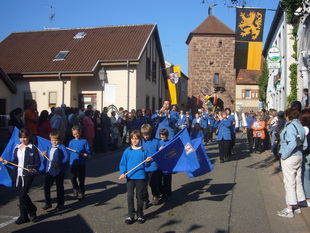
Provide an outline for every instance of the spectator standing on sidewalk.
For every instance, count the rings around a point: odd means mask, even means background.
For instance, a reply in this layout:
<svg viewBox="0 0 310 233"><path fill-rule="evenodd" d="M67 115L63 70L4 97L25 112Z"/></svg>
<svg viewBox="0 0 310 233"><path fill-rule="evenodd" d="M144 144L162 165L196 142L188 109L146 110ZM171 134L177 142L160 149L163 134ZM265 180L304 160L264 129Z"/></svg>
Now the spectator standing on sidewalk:
<svg viewBox="0 0 310 233"><path fill-rule="evenodd" d="M305 108L301 113L302 114L301 119L301 123L304 127L306 134L306 138L308 145L308 146L303 152L302 172L302 178L305 195L307 201L304 205L310 207L310 145L309 147L310 139L310 110L309 108Z"/></svg>
<svg viewBox="0 0 310 233"><path fill-rule="evenodd" d="M103 133L102 136L103 136L101 144L102 142L103 146L103 151L104 153L109 151L108 143L109 141L110 135L109 137L110 132L111 122L111 118L107 116L108 108L106 107L104 107L101 116L102 129Z"/></svg>
<svg viewBox="0 0 310 233"><path fill-rule="evenodd" d="M55 130L59 131L59 133L62 141L63 140L65 139L66 132L65 121L64 123L62 115L63 113L63 109L60 107L56 107L54 111L54 114L50 120L51 126L52 124L52 129Z"/></svg>
<svg viewBox="0 0 310 233"><path fill-rule="evenodd" d="M299 205L305 201L305 196L302 184L302 169L303 151L308 147L307 141L305 138L305 131L301 124L297 121L301 113L295 108L290 108L285 111L285 116L287 123L280 136L281 138L281 146L280 150L281 156L281 163L283 174L283 178L286 196L286 208L280 211L277 211L277 215L281 217L293 218L295 214L301 213Z"/></svg>
<svg viewBox="0 0 310 233"><path fill-rule="evenodd" d="M50 139L49 133L50 134L52 130L52 127L48 119L49 114L47 110L42 110L44 111L41 111L38 123L38 136L42 137L48 140Z"/></svg>
<svg viewBox="0 0 310 233"><path fill-rule="evenodd" d="M286 121L284 117L284 113L283 111L279 111L277 115L278 120L277 121L277 125L275 127L275 132L274 136L275 136L274 144L272 144L272 151L274 155L276 160L280 160L279 150L280 146L280 135L285 125ZM280 165L279 169L281 167L281 163Z"/></svg>
<svg viewBox="0 0 310 233"><path fill-rule="evenodd" d="M302 109L308 108L309 103L308 94L308 88L304 88L306 89L303 89L302 99L301 101Z"/></svg>
<svg viewBox="0 0 310 233"><path fill-rule="evenodd" d="M246 117L246 121L247 125L246 127L247 137L249 145L250 153L254 152L253 151L254 140L253 135L253 131L252 126L255 121L256 121L256 117L255 116L254 111L251 110L248 117Z"/></svg>
<svg viewBox="0 0 310 233"><path fill-rule="evenodd" d="M37 138L38 132L37 130L39 117L37 107L37 103L35 100L31 100L29 104L29 108L25 111L24 116L25 126L30 130L31 136L31 142L36 145L37 145Z"/></svg>
<svg viewBox="0 0 310 233"><path fill-rule="evenodd" d="M269 120L270 116L269 115L269 111L266 111L266 109L262 109L261 112L261 120L265 122L265 127L264 129L265 137L266 138L262 139L263 146L263 150L268 150L270 147L270 137L268 137L267 124Z"/></svg>
<svg viewBox="0 0 310 233"><path fill-rule="evenodd" d="M20 129L24 127L24 124L21 118L23 114L23 110L21 108L17 108L10 112L10 119L8 123L9 127L8 128L10 135L13 133L14 129L14 127L18 127L16 128Z"/></svg>
<svg viewBox="0 0 310 233"><path fill-rule="evenodd" d="M255 153L262 153L264 149L263 144L264 143L262 143L265 138L265 121L263 121L261 116L259 114L257 117L256 115L256 120L253 124L252 126L253 132L254 141L255 145Z"/></svg>
<svg viewBox="0 0 310 233"><path fill-rule="evenodd" d="M85 112L85 116L82 121L83 128L82 131L83 138L87 141L90 148L90 152L94 154L93 147L93 143L95 135L95 132L94 123L91 118L93 112L90 110L86 110Z"/></svg>

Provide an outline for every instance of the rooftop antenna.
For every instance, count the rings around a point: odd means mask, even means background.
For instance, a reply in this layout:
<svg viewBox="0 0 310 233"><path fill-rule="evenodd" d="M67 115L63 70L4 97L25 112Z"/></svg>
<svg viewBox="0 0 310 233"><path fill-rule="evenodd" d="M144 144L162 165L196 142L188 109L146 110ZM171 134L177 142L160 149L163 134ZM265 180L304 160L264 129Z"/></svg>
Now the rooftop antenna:
<svg viewBox="0 0 310 233"><path fill-rule="evenodd" d="M50 5L50 17L49 15L50 21L50 25L52 29L53 27L52 26L52 22L55 16L55 14L53 12L53 7L54 6Z"/></svg>
<svg viewBox="0 0 310 233"><path fill-rule="evenodd" d="M55 8L54 6L50 5L47 6L50 8L49 21L50 19L50 27L45 27L44 25L44 30L55 30L60 28L53 28L53 21L55 17L55 14L53 12L53 8Z"/></svg>

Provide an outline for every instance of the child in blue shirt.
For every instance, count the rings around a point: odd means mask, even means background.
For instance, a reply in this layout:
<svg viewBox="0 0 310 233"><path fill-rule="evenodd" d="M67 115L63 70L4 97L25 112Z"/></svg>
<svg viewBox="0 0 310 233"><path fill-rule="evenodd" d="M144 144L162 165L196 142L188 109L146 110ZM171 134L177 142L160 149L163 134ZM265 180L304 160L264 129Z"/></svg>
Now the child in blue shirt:
<svg viewBox="0 0 310 233"><path fill-rule="evenodd" d="M154 205L158 204L160 196L159 178L159 174L160 172L157 164L153 159L148 167L147 165L145 169L146 170L147 176L147 182L151 189L152 195L153 195L152 204ZM147 124L143 124L141 127L141 131L143 138L141 142L141 144L147 151L150 156L151 156L158 151L159 147L159 140L155 138L152 138L152 129L151 125ZM146 208L149 202L149 197L147 188L147 184L146 187L146 191L145 189L146 196L144 200L144 209Z"/></svg>
<svg viewBox="0 0 310 233"><path fill-rule="evenodd" d="M172 174L165 171L161 171L159 177L159 183L161 188L162 198L167 200L170 199L170 198L172 194L172 187L171 189L172 183ZM160 134L159 149L159 150L161 149L168 144L169 140L168 138L169 134L169 132L166 128L162 128L164 129L161 129L159 134Z"/></svg>
<svg viewBox="0 0 310 233"><path fill-rule="evenodd" d="M27 128L21 128L19 132L19 140L21 144L16 146L13 153L14 154L14 158L12 162L18 166L13 168L13 174L15 174L16 180L16 185L18 193L19 201L19 207L20 215L15 223L19 225L30 221L34 222L38 220L36 215L37 209L28 194L30 188L34 178L37 171L40 167L41 163L38 151L34 145L30 142L31 136L30 130ZM6 164L5 160L0 156L0 162L4 163ZM23 167L28 169L26 171Z"/></svg>
<svg viewBox="0 0 310 233"><path fill-rule="evenodd" d="M152 158L148 156L147 152L140 144L142 137L141 132L137 130L133 130L130 135L131 146L126 149L123 154L119 165L120 171L120 175L119 179L125 178L126 176L127 182L126 184L127 188L128 216L128 217L125 221L126 224L132 224L134 221L134 216L135 212L134 207L134 189L136 189L137 205L137 222L141 224L145 222L143 214L143 200L145 196L146 176L145 166L145 162L150 162ZM142 164L136 168L135 167L140 164Z"/></svg>
<svg viewBox="0 0 310 233"><path fill-rule="evenodd" d="M86 158L90 152L90 148L88 143L86 139L82 139L81 137L82 133L81 127L76 125L72 127L72 134L74 138L69 142L70 158L70 177L73 188L73 197L80 199L83 199L85 196L85 188ZM77 179L79 180L79 184L78 185Z"/></svg>
<svg viewBox="0 0 310 233"><path fill-rule="evenodd" d="M195 123L193 129L193 131L191 133L191 138L192 140L200 137L204 138L204 135L201 128L199 123Z"/></svg>
<svg viewBox="0 0 310 233"><path fill-rule="evenodd" d="M61 142L61 137L59 132L55 130L50 133L50 138L52 146L48 152L43 152L44 156L48 156L49 158L46 169L46 173L44 185L45 204L41 209L46 210L52 207L51 200L51 195L50 190L55 180L56 181L57 193L57 205L55 210L62 210L64 207L64 183L65 173L68 167L69 159L69 155L65 147Z"/></svg>

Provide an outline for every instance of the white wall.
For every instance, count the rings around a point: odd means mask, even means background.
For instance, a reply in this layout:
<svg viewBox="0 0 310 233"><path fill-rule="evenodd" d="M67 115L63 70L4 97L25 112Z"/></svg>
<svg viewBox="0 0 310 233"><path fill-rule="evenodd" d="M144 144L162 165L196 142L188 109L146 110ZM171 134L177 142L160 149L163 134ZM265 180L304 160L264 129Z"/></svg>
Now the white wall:
<svg viewBox="0 0 310 233"><path fill-rule="evenodd" d="M49 92L56 92L57 97L57 101L56 106L60 106L62 102L62 82L57 79L43 78L44 81L37 80L25 79L14 80L15 85L16 83L17 89L17 94L13 96L13 103L15 107L19 107L23 108L24 100L24 94L27 92L34 92L36 97L34 98L37 102L39 112L43 110L50 110L49 105Z"/></svg>
<svg viewBox="0 0 310 233"><path fill-rule="evenodd" d="M290 93L291 89L290 86L290 82L289 73L290 75L289 66L296 61L292 58L293 50L293 40L290 39L291 35L292 26L285 24L284 20L286 16L284 13L278 25L276 32L274 33L272 41L268 49L275 46L279 48L281 53L281 69L275 69L269 70L269 78L267 90L267 104L269 109L273 108L277 110L284 110L287 106L287 97ZM279 85L275 87L274 82L275 78L280 75L281 80Z"/></svg>
<svg viewBox="0 0 310 233"><path fill-rule="evenodd" d="M310 86L310 72L309 74L310 68L310 18L308 14L308 18L305 22L301 21L299 25L298 34L298 78L297 82L298 84L297 99L300 101L302 97L303 92L301 91L305 88L309 88Z"/></svg>
<svg viewBox="0 0 310 233"><path fill-rule="evenodd" d="M11 110L12 111L15 107L13 107L13 103L12 100L13 95L9 89L8 89L6 85L2 80L1 78L0 81L0 99L5 99L6 101L6 107L5 111L7 116Z"/></svg>

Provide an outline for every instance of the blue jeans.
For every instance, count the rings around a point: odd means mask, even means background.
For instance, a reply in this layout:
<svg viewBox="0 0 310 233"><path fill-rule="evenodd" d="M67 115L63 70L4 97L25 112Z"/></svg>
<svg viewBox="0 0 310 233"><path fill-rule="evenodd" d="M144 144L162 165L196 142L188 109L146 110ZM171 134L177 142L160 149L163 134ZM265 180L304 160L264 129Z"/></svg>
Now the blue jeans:
<svg viewBox="0 0 310 233"><path fill-rule="evenodd" d="M127 192L128 212L128 217L134 218L134 212L135 214L134 205L134 189L136 189L137 209L137 215L138 219L139 217L143 218L143 200L145 196L145 192L146 180L138 179L127 179Z"/></svg>
<svg viewBox="0 0 310 233"><path fill-rule="evenodd" d="M310 197L310 155L303 155L302 172L302 179L304 191L306 198L309 199Z"/></svg>

